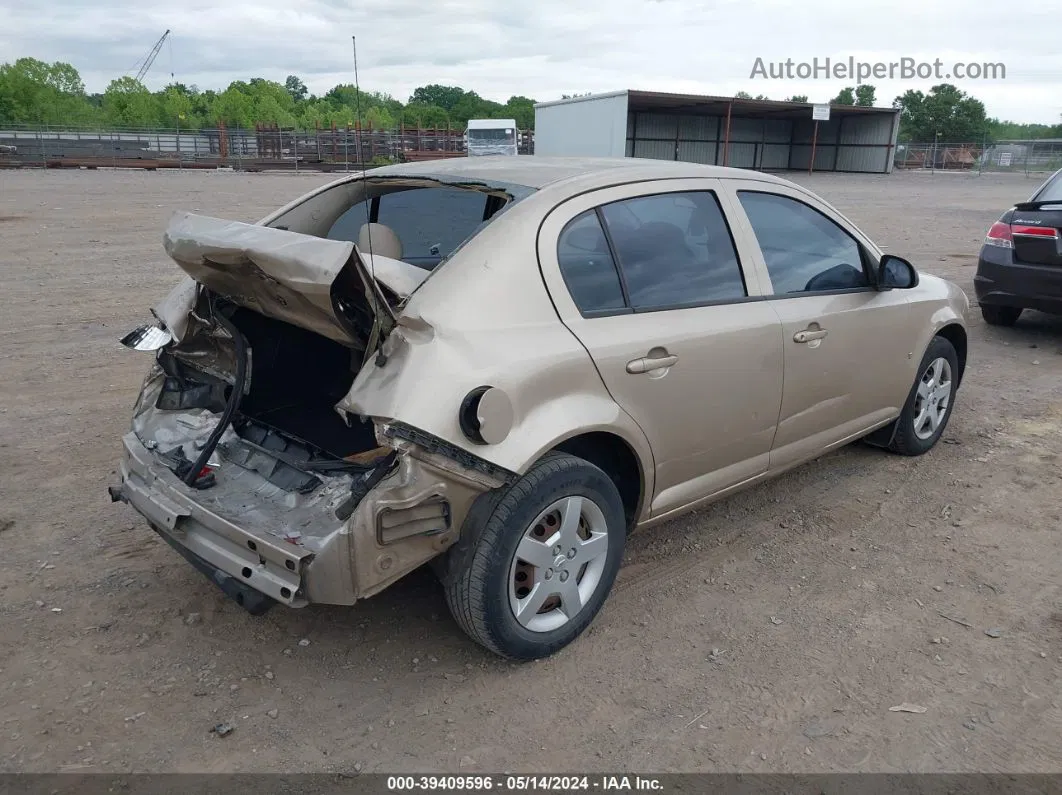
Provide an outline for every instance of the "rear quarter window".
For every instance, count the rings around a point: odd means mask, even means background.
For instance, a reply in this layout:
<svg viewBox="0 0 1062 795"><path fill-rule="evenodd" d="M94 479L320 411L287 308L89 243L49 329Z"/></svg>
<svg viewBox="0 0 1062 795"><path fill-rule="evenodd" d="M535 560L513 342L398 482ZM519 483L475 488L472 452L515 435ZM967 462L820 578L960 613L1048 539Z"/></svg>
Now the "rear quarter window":
<svg viewBox="0 0 1062 795"><path fill-rule="evenodd" d="M430 269L448 256L483 224L489 196L481 191L443 187L431 187L396 191L380 196L375 222L391 228L401 241L403 253L402 260ZM357 242L361 228L367 221L371 212L371 201L354 204L339 217L328 232L327 238Z"/></svg>
<svg viewBox="0 0 1062 795"><path fill-rule="evenodd" d="M1047 181L1037 194L1034 201L1057 201L1062 202L1062 170Z"/></svg>
<svg viewBox="0 0 1062 795"><path fill-rule="evenodd" d="M558 240L557 254L561 272L570 293L581 313L587 315L624 309L625 301L619 277L611 251L596 211L591 209L574 218L565 226Z"/></svg>

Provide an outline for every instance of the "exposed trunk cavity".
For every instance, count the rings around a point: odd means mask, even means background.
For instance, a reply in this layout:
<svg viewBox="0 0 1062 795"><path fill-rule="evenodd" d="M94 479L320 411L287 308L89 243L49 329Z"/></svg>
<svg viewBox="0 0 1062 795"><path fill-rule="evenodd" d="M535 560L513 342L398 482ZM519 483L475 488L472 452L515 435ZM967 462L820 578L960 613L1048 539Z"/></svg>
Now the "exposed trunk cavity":
<svg viewBox="0 0 1062 795"><path fill-rule="evenodd" d="M361 350L323 335L231 303L201 289L181 327L181 338L160 350L137 403L127 451L126 496L158 526L190 523L185 533L209 553L214 525L236 533L261 554L262 564L277 580L256 579L271 597L295 606L313 601L346 604L372 594L439 554L457 540L461 519L476 496L504 481L455 458L440 455L428 441L395 436L392 428L335 408L349 392L362 363ZM152 483L160 484L159 470L167 469L196 489L191 505L186 494L168 492L161 500L147 501ZM282 553L266 554L278 543L299 549L294 570Z"/></svg>

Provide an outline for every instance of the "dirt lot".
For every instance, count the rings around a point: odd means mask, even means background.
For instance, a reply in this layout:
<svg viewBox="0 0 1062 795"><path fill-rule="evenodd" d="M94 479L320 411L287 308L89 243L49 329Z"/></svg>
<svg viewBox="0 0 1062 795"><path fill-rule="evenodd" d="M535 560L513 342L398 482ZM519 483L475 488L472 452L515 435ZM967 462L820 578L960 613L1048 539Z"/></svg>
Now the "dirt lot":
<svg viewBox="0 0 1062 795"><path fill-rule="evenodd" d="M526 666L499 662L466 640L449 617L434 579L420 572L357 608L277 609L257 620L229 602L150 531L130 508L109 503L122 432L149 358L116 342L178 278L160 250L161 229L177 208L251 221L327 177L214 173L0 173L0 771L610 771L1061 771L1062 767L1062 545L1059 453L1062 432L1062 320L1031 313L1013 330L997 331L972 318L970 369L943 445L914 461L859 447L846 449L760 488L631 539L616 589L589 634L555 658ZM883 245L972 292L973 265L983 232L1008 203L1029 196L1035 182L1016 177L899 174L889 177L796 177L829 198ZM925 706L923 715L889 711L903 701ZM237 727L223 740L207 731L222 720Z"/></svg>

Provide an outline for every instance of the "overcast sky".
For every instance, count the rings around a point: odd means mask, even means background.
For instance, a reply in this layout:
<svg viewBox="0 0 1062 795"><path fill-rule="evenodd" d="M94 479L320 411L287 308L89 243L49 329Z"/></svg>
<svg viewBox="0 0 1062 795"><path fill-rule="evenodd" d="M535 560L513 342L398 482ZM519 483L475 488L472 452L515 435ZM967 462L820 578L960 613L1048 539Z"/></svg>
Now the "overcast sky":
<svg viewBox="0 0 1062 795"><path fill-rule="evenodd" d="M154 90L174 79L203 88L223 88L232 80L260 76L282 82L287 74L298 74L316 94L340 82L353 82L351 35L357 36L361 88L385 91L404 101L416 86L432 83L457 85L502 102L515 93L546 101L567 93L599 92L627 88L726 95L742 90L779 99L805 93L813 101L826 101L852 80L769 80L749 78L757 56L768 62L854 59L869 62L942 59L946 73L955 62L1003 62L1006 80L951 80L986 103L989 115L1019 121L1057 123L1062 113L1062 49L1058 45L1058 8L1052 3L1009 5L987 0L861 0L858 5L827 0L615 0L591 3L587 0L440 0L420 3L409 0L165 0L50 0L45 4L0 0L0 62L24 55L69 62L79 69L89 91L102 91L110 80L127 73L168 27L173 31L145 82ZM938 80L874 80L879 106L910 88L926 91Z"/></svg>

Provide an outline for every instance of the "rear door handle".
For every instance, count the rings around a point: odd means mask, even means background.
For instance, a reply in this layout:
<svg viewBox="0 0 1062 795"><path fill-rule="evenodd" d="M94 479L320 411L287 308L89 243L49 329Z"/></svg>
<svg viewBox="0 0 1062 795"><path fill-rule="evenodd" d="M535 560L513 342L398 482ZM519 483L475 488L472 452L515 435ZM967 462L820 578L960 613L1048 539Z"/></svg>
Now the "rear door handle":
<svg viewBox="0 0 1062 795"><path fill-rule="evenodd" d="M644 357L630 361L626 366L626 371L631 374L643 374L655 370L669 367L674 365L678 360L678 355L668 355L656 358Z"/></svg>
<svg viewBox="0 0 1062 795"><path fill-rule="evenodd" d="M826 337L828 333L826 329L820 329L816 330L805 330L797 332L793 338L796 343L806 343L817 340L820 340Z"/></svg>

